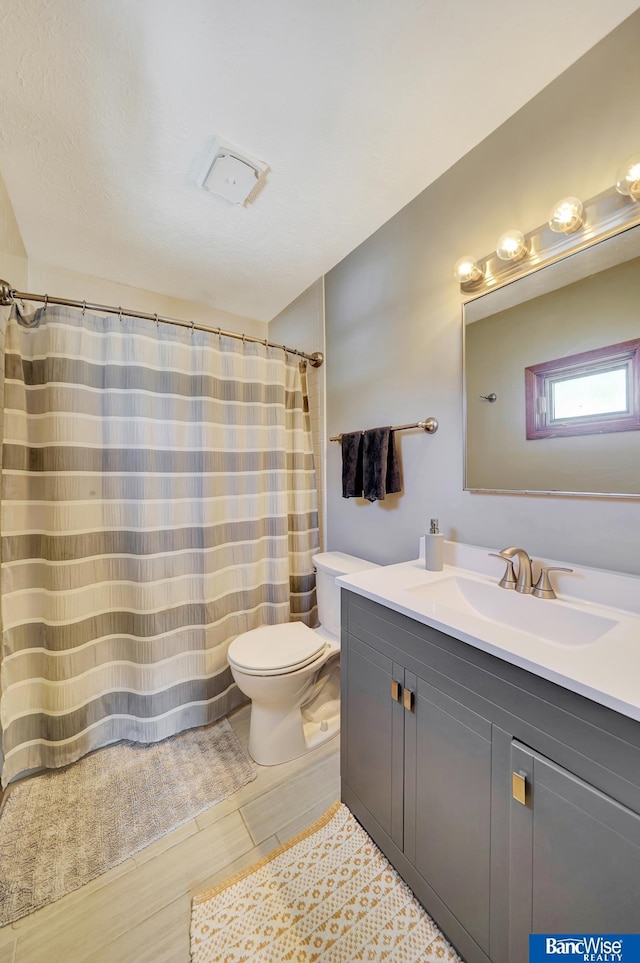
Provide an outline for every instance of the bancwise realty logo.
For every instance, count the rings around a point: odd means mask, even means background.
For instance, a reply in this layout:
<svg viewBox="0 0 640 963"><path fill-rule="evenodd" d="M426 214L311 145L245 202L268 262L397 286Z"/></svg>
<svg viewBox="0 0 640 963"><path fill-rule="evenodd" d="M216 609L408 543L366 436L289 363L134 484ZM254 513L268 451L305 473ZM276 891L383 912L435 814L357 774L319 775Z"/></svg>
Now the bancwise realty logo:
<svg viewBox="0 0 640 963"><path fill-rule="evenodd" d="M558 963L605 963L640 963L640 935L602 935L584 934L562 935L532 934L529 938L529 963L547 963L552 960Z"/></svg>

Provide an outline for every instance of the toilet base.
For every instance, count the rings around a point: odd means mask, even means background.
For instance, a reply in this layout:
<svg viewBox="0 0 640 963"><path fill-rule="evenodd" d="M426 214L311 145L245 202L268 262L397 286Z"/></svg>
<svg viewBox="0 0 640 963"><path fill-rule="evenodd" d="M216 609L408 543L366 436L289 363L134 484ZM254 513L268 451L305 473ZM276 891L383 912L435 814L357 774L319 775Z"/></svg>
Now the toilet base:
<svg viewBox="0 0 640 963"><path fill-rule="evenodd" d="M305 740L308 752L324 744L340 732L340 718L339 714L328 720L323 720L322 723L314 722L305 722L304 726Z"/></svg>
<svg viewBox="0 0 640 963"><path fill-rule="evenodd" d="M340 712L335 712L327 718L312 721L304 719L300 708L281 713L271 707L259 706L252 702L248 750L251 757L257 764L265 766L279 765L299 757L319 747L340 732Z"/></svg>

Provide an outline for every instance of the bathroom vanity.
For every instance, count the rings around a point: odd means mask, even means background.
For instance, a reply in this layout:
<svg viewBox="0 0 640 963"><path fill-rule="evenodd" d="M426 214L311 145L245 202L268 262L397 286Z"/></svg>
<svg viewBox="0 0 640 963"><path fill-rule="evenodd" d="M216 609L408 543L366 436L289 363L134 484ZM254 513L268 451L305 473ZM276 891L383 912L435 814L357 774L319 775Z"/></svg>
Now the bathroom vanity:
<svg viewBox="0 0 640 963"><path fill-rule="evenodd" d="M586 596L601 591L599 605L575 598L552 601L523 597L496 587L502 569L480 549L448 545L448 557L456 563L439 573L425 572L420 561L392 566L342 580L342 797L467 962L527 963L529 933L640 933L640 617L637 578L579 569L561 582Z"/></svg>

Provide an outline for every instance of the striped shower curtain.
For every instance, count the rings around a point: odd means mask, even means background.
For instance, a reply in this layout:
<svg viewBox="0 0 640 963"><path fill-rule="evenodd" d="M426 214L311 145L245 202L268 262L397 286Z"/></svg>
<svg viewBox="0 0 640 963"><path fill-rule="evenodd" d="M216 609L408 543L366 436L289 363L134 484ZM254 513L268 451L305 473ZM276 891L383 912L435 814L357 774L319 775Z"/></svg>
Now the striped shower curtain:
<svg viewBox="0 0 640 963"><path fill-rule="evenodd" d="M1 512L2 647L0 716L3 745L2 785L29 769L62 767L101 745L123 739L148 743L221 717L242 700L225 659L229 642L237 634L260 625L298 618L315 625L315 585L311 557L318 544L316 486L307 407L305 373L298 360L262 345L128 317L103 317L72 309L49 306L28 317L14 307L6 327Z"/></svg>

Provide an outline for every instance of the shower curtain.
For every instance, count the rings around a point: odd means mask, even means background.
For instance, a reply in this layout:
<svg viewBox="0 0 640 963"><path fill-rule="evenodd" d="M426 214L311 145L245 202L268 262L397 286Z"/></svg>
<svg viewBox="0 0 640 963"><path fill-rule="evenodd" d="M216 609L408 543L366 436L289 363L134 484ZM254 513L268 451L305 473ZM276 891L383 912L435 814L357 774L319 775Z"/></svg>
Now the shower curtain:
<svg viewBox="0 0 640 963"><path fill-rule="evenodd" d="M102 317L75 309L47 306L28 317L14 305L6 329L1 524L2 647L0 717L3 745L2 785L29 769L62 767L101 745L123 739L146 743L218 719L241 701L225 656L234 636L258 625L300 619L315 625L315 584L311 556L318 545L316 489L304 372L298 359L258 344L123 316Z"/></svg>

